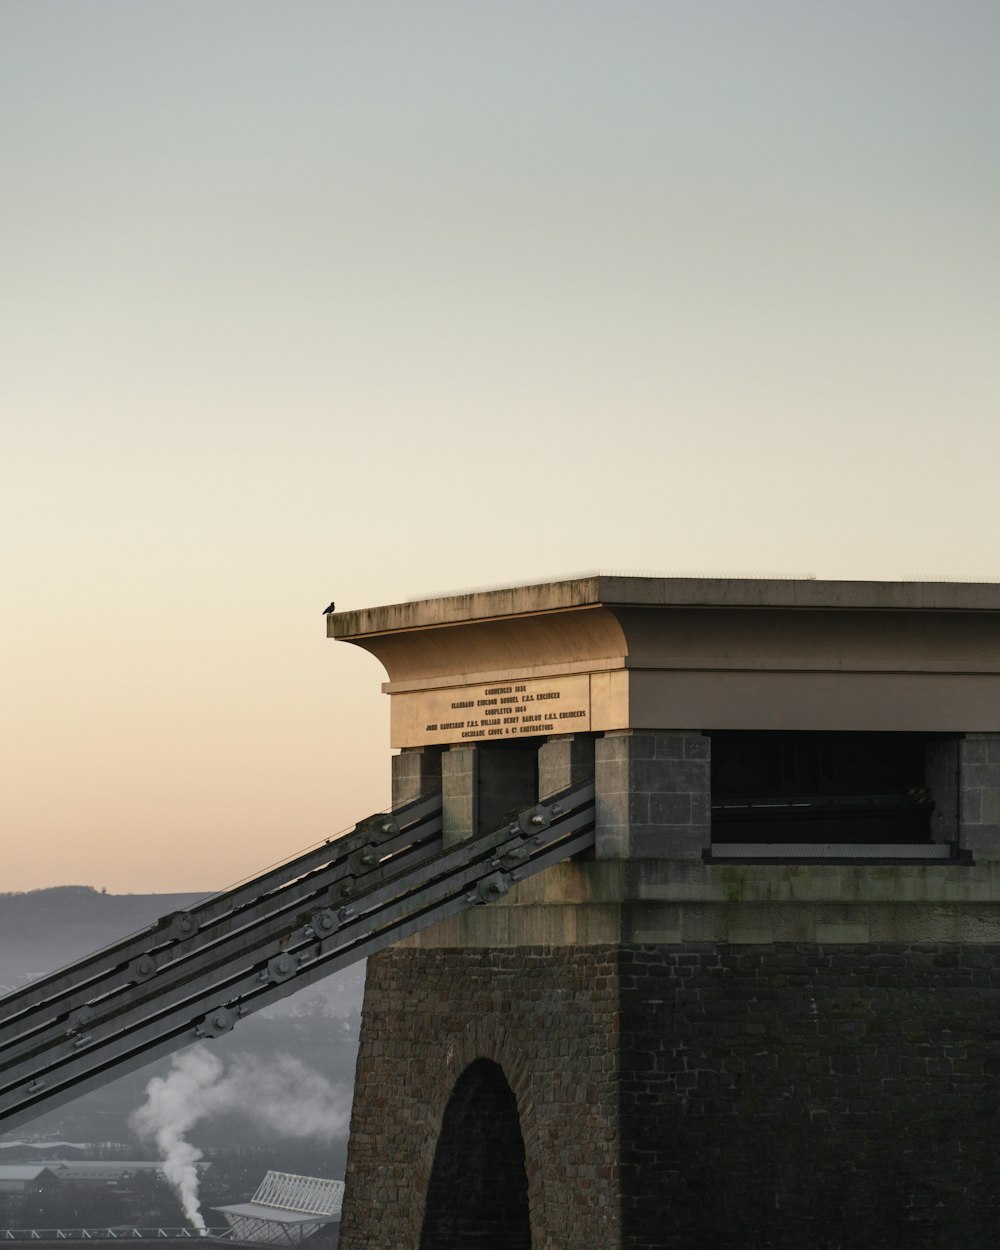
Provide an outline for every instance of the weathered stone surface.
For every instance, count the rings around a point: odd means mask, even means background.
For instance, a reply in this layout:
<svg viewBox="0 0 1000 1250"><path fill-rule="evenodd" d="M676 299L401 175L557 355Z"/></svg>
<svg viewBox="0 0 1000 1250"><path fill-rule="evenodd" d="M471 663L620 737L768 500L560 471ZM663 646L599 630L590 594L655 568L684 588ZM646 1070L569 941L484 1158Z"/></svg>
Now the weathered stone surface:
<svg viewBox="0 0 1000 1250"><path fill-rule="evenodd" d="M394 807L409 802L441 786L442 762L442 749L438 747L408 748L391 757L392 789L392 802Z"/></svg>
<svg viewBox="0 0 1000 1250"><path fill-rule="evenodd" d="M341 1242L342 1250L417 1250L436 1143L451 1091L467 1067L481 1057L500 1064L516 1098L524 1144L533 1250L706 1250L988 1250L1000 1225L1000 946L966 944L687 945L388 952L370 961Z"/></svg>
<svg viewBox="0 0 1000 1250"><path fill-rule="evenodd" d="M479 752L475 746L449 748L442 756L443 833L445 846L453 845L469 838L478 830L479 798Z"/></svg>
<svg viewBox="0 0 1000 1250"><path fill-rule="evenodd" d="M597 794L597 853L599 857L698 859L710 845L710 740L700 732L659 730L612 732L595 742L595 782Z"/></svg>
<svg viewBox="0 0 1000 1250"><path fill-rule="evenodd" d="M1000 994L1000 947L919 945L624 948L621 957L621 1061L623 1245L634 1250L708 1246L736 1250L899 1250L930 1246L969 1250L993 1246L1000 1216L1000 1177L994 1163L1000 1143L1000 1033L996 1012Z"/></svg>
<svg viewBox="0 0 1000 1250"><path fill-rule="evenodd" d="M961 846L977 858L1000 860L1000 734L967 734L959 743L959 813Z"/></svg>
<svg viewBox="0 0 1000 1250"><path fill-rule="evenodd" d="M538 796L543 800L563 790L591 779L594 774L594 740L592 736L583 734L552 737L538 747Z"/></svg>
<svg viewBox="0 0 1000 1250"><path fill-rule="evenodd" d="M472 689L498 680L530 693L536 682L555 683L582 722L558 721L564 726L598 732L678 726L739 730L858 730L941 733L996 732L1000 697L1000 586L982 584L774 581L751 579L673 579L597 576L562 582L438 598L326 616L328 633L372 652L387 668L392 742L397 746L467 741L463 701ZM441 725L441 711L454 708L460 714ZM591 698L579 699L583 678Z"/></svg>
<svg viewBox="0 0 1000 1250"><path fill-rule="evenodd" d="M500 951L390 951L369 960L347 1175L348 1186L340 1237L341 1250L417 1250L435 1151L447 1104L457 1080L475 1060L486 1058L500 1066L516 1097L525 1149L532 1245L537 1250L579 1250L591 1246L619 1250L617 1028L617 949L612 947L528 948Z"/></svg>

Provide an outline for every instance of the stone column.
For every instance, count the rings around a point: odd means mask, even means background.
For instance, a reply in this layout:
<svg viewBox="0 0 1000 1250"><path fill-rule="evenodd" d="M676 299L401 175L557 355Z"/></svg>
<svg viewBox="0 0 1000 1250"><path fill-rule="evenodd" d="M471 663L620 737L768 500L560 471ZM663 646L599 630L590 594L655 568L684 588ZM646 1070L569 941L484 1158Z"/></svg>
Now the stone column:
<svg viewBox="0 0 1000 1250"><path fill-rule="evenodd" d="M475 746L452 746L441 756L441 769L443 812L443 844L447 847L463 841L472 836L478 829L479 768L479 752Z"/></svg>
<svg viewBox="0 0 1000 1250"><path fill-rule="evenodd" d="M961 740L957 737L941 735L929 738L925 745L925 779L934 804L934 809L931 821L931 837L933 842L942 844L957 841L959 836L959 764Z"/></svg>
<svg viewBox="0 0 1000 1250"><path fill-rule="evenodd" d="M538 749L538 796L541 801L569 787L583 783L594 776L595 758L594 738L590 735L561 735L548 738Z"/></svg>
<svg viewBox="0 0 1000 1250"><path fill-rule="evenodd" d="M710 780L710 739L697 730L628 730L607 733L595 743L596 825L596 853L598 858L644 858L699 859L711 843Z"/></svg>
<svg viewBox="0 0 1000 1250"><path fill-rule="evenodd" d="M959 785L960 845L962 849L970 851L975 859L992 860L1000 859L1000 733L969 733L959 743Z"/></svg>
<svg viewBox="0 0 1000 1250"><path fill-rule="evenodd" d="M401 752L391 758L392 782L392 801L393 807L410 802L441 786L441 758L444 748L432 746L420 748L403 748Z"/></svg>

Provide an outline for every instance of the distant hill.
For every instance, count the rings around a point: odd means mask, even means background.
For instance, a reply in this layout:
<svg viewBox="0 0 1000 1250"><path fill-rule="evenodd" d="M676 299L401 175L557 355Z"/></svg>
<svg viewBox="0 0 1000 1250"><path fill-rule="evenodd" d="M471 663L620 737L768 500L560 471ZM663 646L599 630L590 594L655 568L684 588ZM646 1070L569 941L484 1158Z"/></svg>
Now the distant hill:
<svg viewBox="0 0 1000 1250"><path fill-rule="evenodd" d="M70 885L19 893L0 894L0 995L22 986L25 981L52 971L72 960L99 949L151 924L164 915L187 908L206 894L108 894L87 886Z"/></svg>

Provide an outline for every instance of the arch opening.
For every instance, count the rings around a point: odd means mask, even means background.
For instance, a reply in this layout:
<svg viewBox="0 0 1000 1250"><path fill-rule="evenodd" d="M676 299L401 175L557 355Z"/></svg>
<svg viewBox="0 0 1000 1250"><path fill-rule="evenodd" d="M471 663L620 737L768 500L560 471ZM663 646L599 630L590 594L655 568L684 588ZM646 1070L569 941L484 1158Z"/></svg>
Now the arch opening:
<svg viewBox="0 0 1000 1250"><path fill-rule="evenodd" d="M524 1145L515 1096L499 1064L480 1058L468 1066L457 1080L445 1111L429 1183L419 1250L466 1250L470 1245L482 1250L531 1250L530 1222Z"/></svg>

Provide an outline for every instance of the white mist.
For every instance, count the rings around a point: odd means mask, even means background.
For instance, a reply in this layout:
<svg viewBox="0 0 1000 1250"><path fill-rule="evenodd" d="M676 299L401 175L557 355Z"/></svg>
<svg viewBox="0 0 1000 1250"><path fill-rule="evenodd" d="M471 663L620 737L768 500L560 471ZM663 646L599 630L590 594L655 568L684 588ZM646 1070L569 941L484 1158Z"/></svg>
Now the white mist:
<svg viewBox="0 0 1000 1250"><path fill-rule="evenodd" d="M201 1234L207 1230L198 1199L199 1176L196 1165L204 1153L186 1139L193 1125L211 1115L234 1114L286 1136L327 1141L347 1131L350 1111L350 1090L333 1085L324 1076L285 1053L266 1062L245 1054L233 1056L226 1065L201 1043L173 1057L171 1072L164 1078L153 1078L147 1086L147 1101L129 1118L132 1127L140 1137L154 1140L163 1158L165 1175L177 1193L187 1219Z"/></svg>

